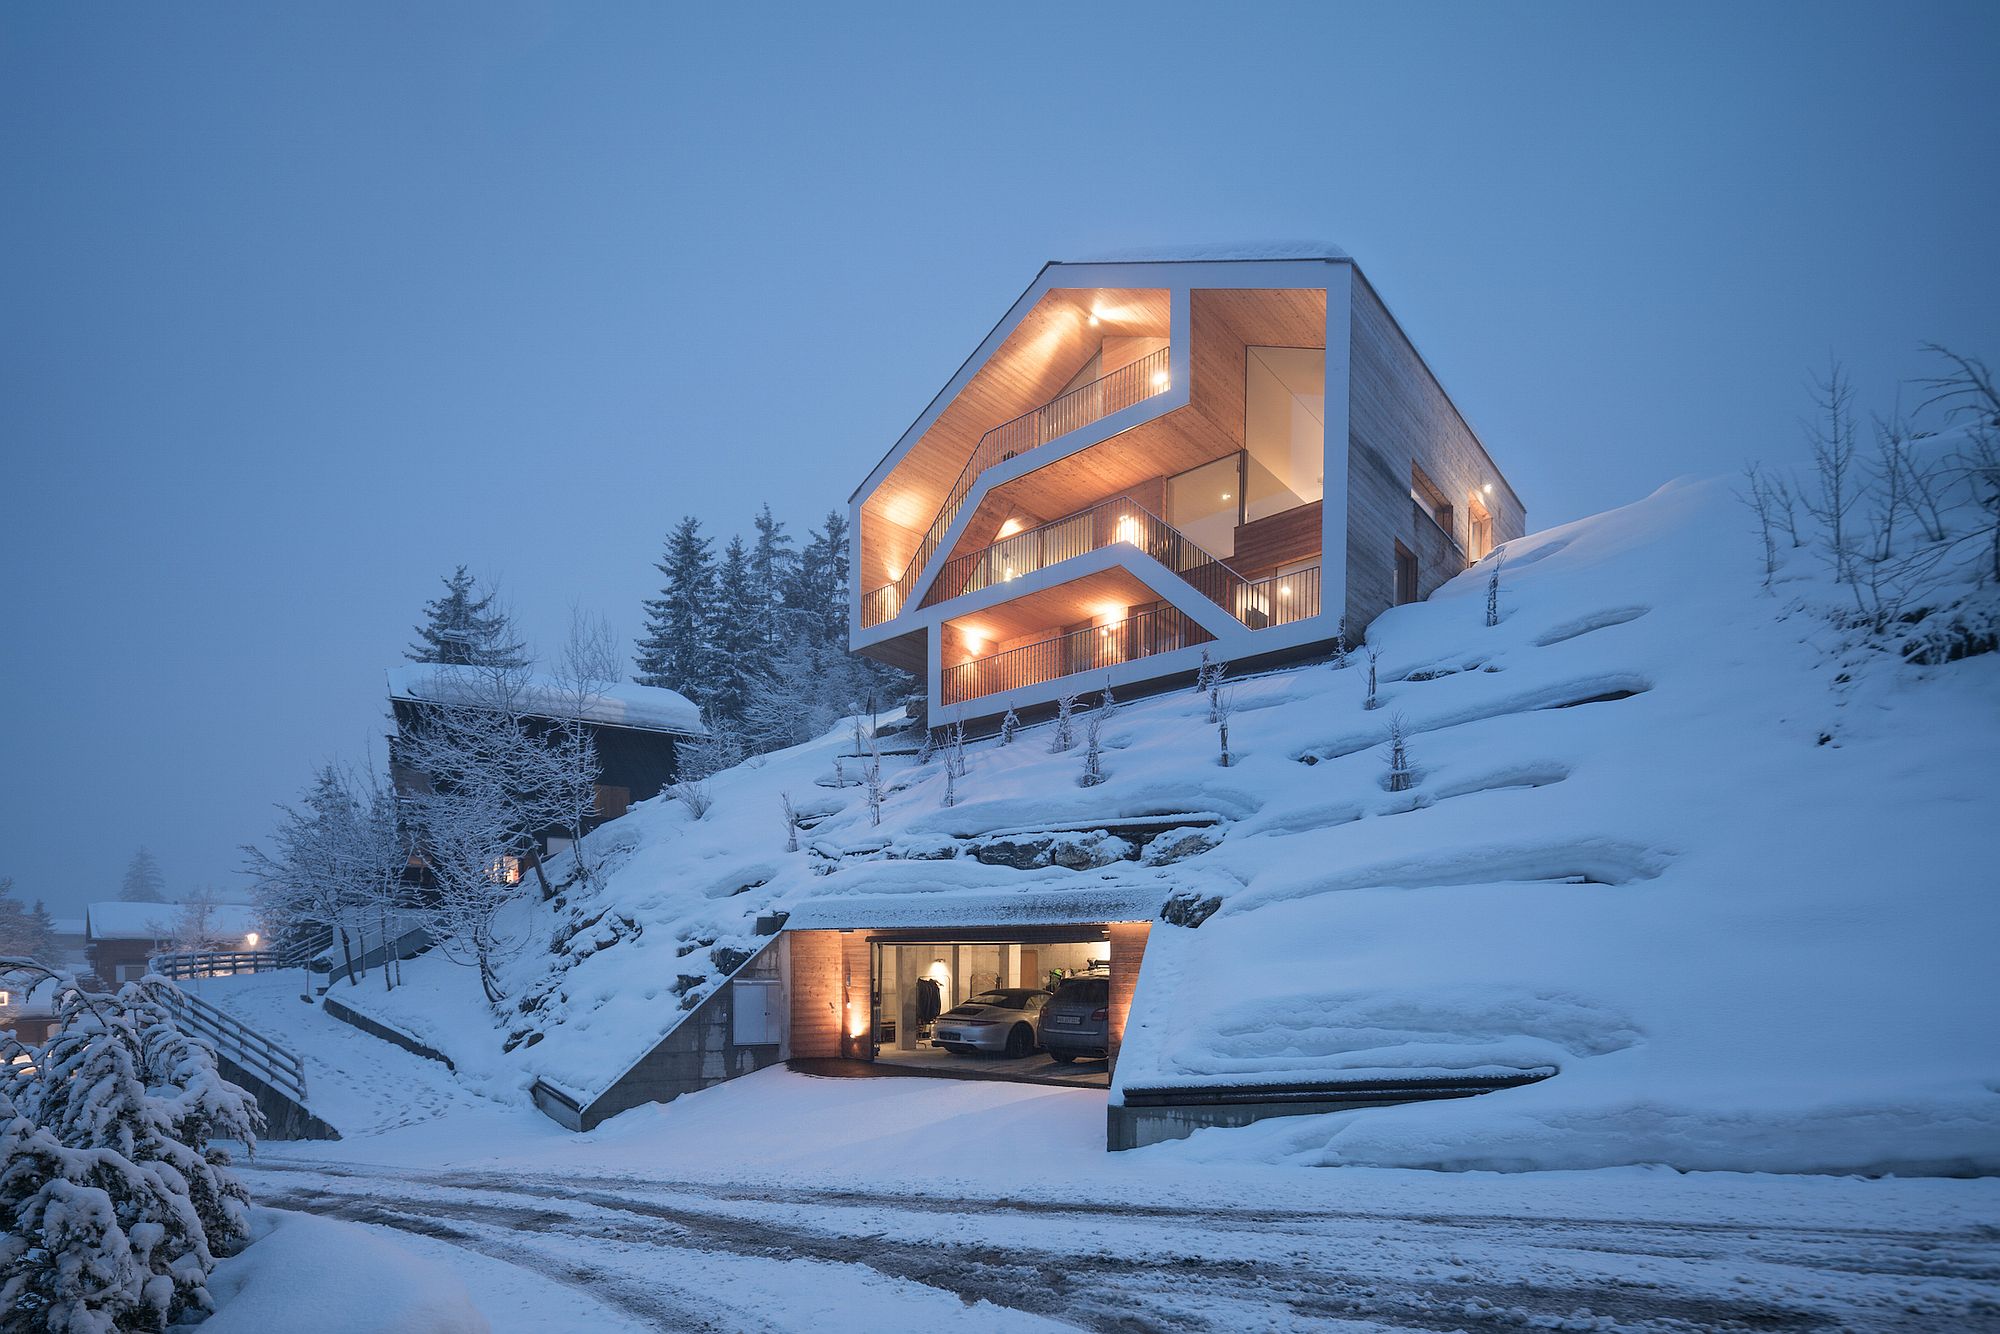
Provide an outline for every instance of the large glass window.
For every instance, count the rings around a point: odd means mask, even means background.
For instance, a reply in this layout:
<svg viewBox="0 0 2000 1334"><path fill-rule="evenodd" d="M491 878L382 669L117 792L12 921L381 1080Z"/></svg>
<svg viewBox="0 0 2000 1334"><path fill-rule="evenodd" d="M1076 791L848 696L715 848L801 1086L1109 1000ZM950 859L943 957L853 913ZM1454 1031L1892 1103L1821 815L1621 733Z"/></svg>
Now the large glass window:
<svg viewBox="0 0 2000 1334"><path fill-rule="evenodd" d="M1325 385L1325 354L1322 348L1253 347L1247 348L1245 394L1245 442L1249 458L1246 474L1245 519L1249 522L1323 498Z"/></svg>
<svg viewBox="0 0 2000 1334"><path fill-rule="evenodd" d="M1241 455L1233 454L1167 479L1167 522L1212 556L1226 559L1234 554L1234 539L1240 511Z"/></svg>

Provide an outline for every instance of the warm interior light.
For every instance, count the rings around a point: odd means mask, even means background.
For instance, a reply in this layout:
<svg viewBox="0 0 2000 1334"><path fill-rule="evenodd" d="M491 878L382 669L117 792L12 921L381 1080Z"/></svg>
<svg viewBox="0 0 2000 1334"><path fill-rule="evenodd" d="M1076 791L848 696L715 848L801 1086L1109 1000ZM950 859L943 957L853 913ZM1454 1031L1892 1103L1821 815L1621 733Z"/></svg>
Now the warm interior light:
<svg viewBox="0 0 2000 1334"><path fill-rule="evenodd" d="M1281 585L1278 590L1279 597L1284 598L1288 598L1291 594L1291 588L1287 585Z"/></svg>
<svg viewBox="0 0 2000 1334"><path fill-rule="evenodd" d="M11 1006L11 992L4 990L0 990L0 1007Z"/></svg>
<svg viewBox="0 0 2000 1334"><path fill-rule="evenodd" d="M1493 484L1489 482L1482 486L1483 493L1487 494L1491 494L1493 490Z"/></svg>
<svg viewBox="0 0 2000 1334"><path fill-rule="evenodd" d="M1233 495L1229 492L1224 492L1220 494L1220 499L1224 501L1230 500Z"/></svg>
<svg viewBox="0 0 2000 1334"><path fill-rule="evenodd" d="M259 932L251 931L245 937L245 944L247 948L255 949L259 943L260 937Z"/></svg>
<svg viewBox="0 0 2000 1334"><path fill-rule="evenodd" d="M1025 521L1018 517L1011 517L1002 523L997 532L997 538L1003 539L1022 531L1026 526Z"/></svg>
<svg viewBox="0 0 2000 1334"><path fill-rule="evenodd" d="M1152 384L1157 388L1165 388L1169 382L1169 377L1167 371L1156 371L1152 378Z"/></svg>

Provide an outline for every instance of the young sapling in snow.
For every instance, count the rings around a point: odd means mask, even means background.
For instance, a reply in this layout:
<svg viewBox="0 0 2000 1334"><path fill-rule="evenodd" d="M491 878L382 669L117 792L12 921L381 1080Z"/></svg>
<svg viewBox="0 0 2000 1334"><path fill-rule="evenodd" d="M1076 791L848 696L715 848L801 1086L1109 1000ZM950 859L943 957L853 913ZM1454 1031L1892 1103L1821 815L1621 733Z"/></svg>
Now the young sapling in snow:
<svg viewBox="0 0 2000 1334"><path fill-rule="evenodd" d="M798 814L787 791L780 794L787 835L786 852L795 852L799 851L799 836L800 826Z"/></svg>
<svg viewBox="0 0 2000 1334"><path fill-rule="evenodd" d="M965 732L963 722L959 721L953 724L949 737L949 746L947 754L947 765L961 778L966 773Z"/></svg>
<svg viewBox="0 0 2000 1334"><path fill-rule="evenodd" d="M1396 714L1390 719L1387 787L1390 792L1407 792L1413 785L1414 777L1407 750L1407 724L1401 714Z"/></svg>
<svg viewBox="0 0 2000 1334"><path fill-rule="evenodd" d="M956 783L958 772L957 766L951 759L947 758L945 769L946 782L941 804L948 808L955 806L956 802Z"/></svg>
<svg viewBox="0 0 2000 1334"><path fill-rule="evenodd" d="M1330 662L1332 670L1342 670L1348 666L1350 649L1345 630L1345 619L1343 615L1338 621L1333 653Z"/></svg>
<svg viewBox="0 0 2000 1334"><path fill-rule="evenodd" d="M1090 713L1085 720L1086 752L1080 785L1086 787L1097 786L1106 780L1102 767L1101 731L1107 716L1106 712L1101 709Z"/></svg>
<svg viewBox="0 0 2000 1334"><path fill-rule="evenodd" d="M706 779L692 779L673 784L669 789L670 796L682 803L692 819L699 821L705 817L713 805L713 796Z"/></svg>
<svg viewBox="0 0 2000 1334"><path fill-rule="evenodd" d="M1504 551L1495 552L1486 592L1485 624L1488 628L1495 627L1500 623L1499 606L1500 575L1504 559Z"/></svg>
<svg viewBox="0 0 2000 1334"><path fill-rule="evenodd" d="M1747 491L1736 493L1738 500L1751 510L1757 519L1764 556L1763 587L1769 590L1777 568L1777 554L1774 526L1774 497L1758 464L1754 461L1744 466ZM1494 614L1495 590L1489 589L1488 625L1495 624Z"/></svg>
<svg viewBox="0 0 2000 1334"><path fill-rule="evenodd" d="M1374 646L1369 646L1365 649L1368 666L1367 693L1364 705L1366 709L1372 710L1381 707L1378 695L1378 664L1381 650Z"/></svg>
<svg viewBox="0 0 2000 1334"><path fill-rule="evenodd" d="M1075 691L1066 691L1058 697L1055 725L1049 748L1050 753L1062 753L1073 747L1074 741L1072 716L1077 699Z"/></svg>
<svg viewBox="0 0 2000 1334"><path fill-rule="evenodd" d="M924 738L916 758L918 766L927 766L935 754L937 747L936 728L926 728Z"/></svg>
<svg viewBox="0 0 2000 1334"><path fill-rule="evenodd" d="M1106 720L1115 715L1118 707L1113 691L1111 681L1108 674L1099 704L1099 711Z"/></svg>
<svg viewBox="0 0 2000 1334"><path fill-rule="evenodd" d="M870 810L872 826L879 826L881 819L881 810L884 797L880 755L874 738L871 734L868 742L870 762L865 774L867 804Z"/></svg>
<svg viewBox="0 0 2000 1334"><path fill-rule="evenodd" d="M1209 669L1206 689L1209 706L1209 723L1214 724L1224 722L1224 716L1222 712L1222 683L1227 671L1227 664L1215 663Z"/></svg>
<svg viewBox="0 0 2000 1334"><path fill-rule="evenodd" d="M1010 707L1003 719L999 733L999 745L1004 746L1011 745L1020 725L1020 721L1014 709Z"/></svg>
<svg viewBox="0 0 2000 1334"><path fill-rule="evenodd" d="M842 756L834 756L834 787L843 788L848 785L844 773L844 763Z"/></svg>
<svg viewBox="0 0 2000 1334"><path fill-rule="evenodd" d="M1229 739L1229 719L1235 708L1234 690L1224 691L1218 687L1211 693L1211 705L1212 715L1218 726L1221 767L1230 767L1232 762Z"/></svg>

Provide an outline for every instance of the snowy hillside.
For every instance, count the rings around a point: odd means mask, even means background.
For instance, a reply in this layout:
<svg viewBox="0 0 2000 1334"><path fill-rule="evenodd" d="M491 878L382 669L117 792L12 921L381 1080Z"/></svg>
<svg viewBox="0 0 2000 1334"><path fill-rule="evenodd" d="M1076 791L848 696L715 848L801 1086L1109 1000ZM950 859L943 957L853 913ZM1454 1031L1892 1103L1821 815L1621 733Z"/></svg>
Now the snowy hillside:
<svg viewBox="0 0 2000 1334"><path fill-rule="evenodd" d="M1155 922L1111 1099L1128 1086L1439 1073L1555 1071L1543 1082L1474 1099L1265 1121L1148 1152L1325 1163L1512 1169L1662 1162L1685 1168L1940 1172L2000 1168L2000 1052L1993 1039L2000 898L1986 840L2000 763L2000 653L1924 668L1863 648L1806 608L1827 596L1816 564L1798 551L1767 592L1747 514L1722 483L1676 482L1637 504L1507 545L1494 627L1484 615L1493 559L1372 626L1381 707L1368 709L1366 655L1236 682L1228 768L1202 698L1187 692L1121 704L1105 730L1107 783L1081 787L1083 748L1051 755L1048 724L971 746L954 808L943 808L944 764L886 759L892 790L875 827L860 785L834 786L837 755L851 784L860 769L847 731L716 775L706 819L667 799L646 803L598 835L613 868L603 889L521 907L522 951L505 979L518 1010L497 1024L501 1081L540 1078L583 1097L609 1086L760 940L754 920L782 909L799 925L830 900L871 899L881 921L1003 921L1009 905L1059 906L1079 919L1156 918L1169 897L1219 904L1197 927ZM1027 870L970 855L983 838L1070 829L1053 864ZM1138 847L1087 831L1130 817L1203 830ZM1385 735L1398 716L1409 734L1412 789L1388 790ZM781 793L807 815L806 848L786 853ZM431 957L413 971L476 992L474 977Z"/></svg>

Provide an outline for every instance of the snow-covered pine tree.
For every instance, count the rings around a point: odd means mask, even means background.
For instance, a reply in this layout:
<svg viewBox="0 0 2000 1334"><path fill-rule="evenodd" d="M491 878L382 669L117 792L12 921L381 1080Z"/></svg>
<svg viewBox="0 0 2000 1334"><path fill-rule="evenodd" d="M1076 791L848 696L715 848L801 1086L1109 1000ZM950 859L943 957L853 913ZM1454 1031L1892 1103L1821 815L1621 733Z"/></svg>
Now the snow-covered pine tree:
<svg viewBox="0 0 2000 1334"><path fill-rule="evenodd" d="M444 576L445 594L426 603L422 622L416 627L417 639L404 652L412 662L514 668L526 667L528 661L523 644L516 639L510 616L502 606L496 606L497 590L478 591L475 580L464 565L458 565L451 576Z"/></svg>
<svg viewBox="0 0 2000 1334"><path fill-rule="evenodd" d="M228 1168L228 1155L210 1141L235 1138L251 1146L263 1123L250 1096L221 1078L209 1049L182 1036L156 995L142 984L128 984L117 996L91 998L72 986L57 988L58 1031L33 1057L30 1073L12 1071L0 1094L0 1303L7 1329L94 1331L156 1329L212 1308L205 1284L216 1260L247 1237L247 1195Z"/></svg>
<svg viewBox="0 0 2000 1334"><path fill-rule="evenodd" d="M54 924L43 903L37 900L30 909L14 895L14 879L10 876L0 876L0 955L35 959L45 963L51 961L55 947Z"/></svg>
<svg viewBox="0 0 2000 1334"><path fill-rule="evenodd" d="M1010 707L1003 719L999 733L999 745L1004 746L1011 745L1020 726L1020 721L1015 710Z"/></svg>
<svg viewBox="0 0 2000 1334"><path fill-rule="evenodd" d="M713 681L706 705L710 713L733 730L742 726L752 701L769 677L770 641L766 638L770 620L764 594L757 585L750 554L739 537L732 537L724 550L717 576L717 595L710 637L714 656Z"/></svg>
<svg viewBox="0 0 2000 1334"><path fill-rule="evenodd" d="M702 536L700 521L692 516L683 518L668 535L663 556L655 567L664 578L660 596L646 601L647 628L637 644L635 682L678 691L698 704L706 704L716 683L716 661L712 635L717 609L716 569L709 538Z"/></svg>
<svg viewBox="0 0 2000 1334"><path fill-rule="evenodd" d="M160 903L165 901L165 880L157 860L149 850L142 847L133 856L124 875L119 896L122 901Z"/></svg>

